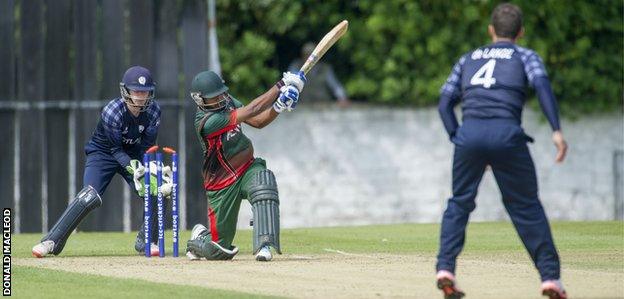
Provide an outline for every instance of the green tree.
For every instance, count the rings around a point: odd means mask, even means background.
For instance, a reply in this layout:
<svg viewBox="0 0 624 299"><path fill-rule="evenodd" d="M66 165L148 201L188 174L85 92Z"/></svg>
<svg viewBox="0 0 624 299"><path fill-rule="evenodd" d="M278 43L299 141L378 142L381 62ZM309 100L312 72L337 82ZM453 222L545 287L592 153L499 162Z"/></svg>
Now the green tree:
<svg viewBox="0 0 624 299"><path fill-rule="evenodd" d="M437 104L440 88L456 60L467 51L489 42L487 31L491 11L497 3L467 0L458 1L410 0L378 1L369 0L349 1L286 1L282 0L242 1L225 0L217 2L220 49L225 78L244 101L249 101L275 82L291 60L299 56L299 47L308 41L318 41L326 32L343 19L350 20L349 31L322 60L332 63L352 98L373 103L425 106ZM553 0L539 1L523 0L514 2L523 9L526 37L520 40L520 45L535 49L545 61L554 90L563 111L568 114L575 114L622 109L624 53L623 2L609 0L587 1L580 0L562 1Z"/></svg>

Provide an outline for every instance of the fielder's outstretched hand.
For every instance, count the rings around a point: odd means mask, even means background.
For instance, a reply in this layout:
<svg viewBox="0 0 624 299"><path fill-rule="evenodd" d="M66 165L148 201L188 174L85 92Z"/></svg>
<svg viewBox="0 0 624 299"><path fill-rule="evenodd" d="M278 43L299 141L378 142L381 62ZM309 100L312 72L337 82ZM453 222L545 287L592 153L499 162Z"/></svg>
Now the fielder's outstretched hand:
<svg viewBox="0 0 624 299"><path fill-rule="evenodd" d="M298 100L299 96L299 92L296 87L287 85L280 88L281 92L277 100L273 103L273 108L277 113L281 113L283 111L292 111L296 107Z"/></svg>
<svg viewBox="0 0 624 299"><path fill-rule="evenodd" d="M282 80L286 86L295 86L298 90L299 92L303 90L306 80L305 74L301 71L297 72L299 73L284 72L283 75Z"/></svg>

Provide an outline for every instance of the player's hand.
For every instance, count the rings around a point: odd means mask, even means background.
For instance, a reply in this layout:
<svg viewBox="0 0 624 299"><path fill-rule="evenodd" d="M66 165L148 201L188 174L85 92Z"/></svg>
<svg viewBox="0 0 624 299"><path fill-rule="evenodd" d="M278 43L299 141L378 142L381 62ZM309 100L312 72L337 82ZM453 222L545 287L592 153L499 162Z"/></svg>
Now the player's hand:
<svg viewBox="0 0 624 299"><path fill-rule="evenodd" d="M138 160L131 160L130 165L126 166L126 171L133 176L133 180L135 189L139 195L143 198L145 189L144 177L145 173L145 168L142 163ZM154 173L151 178L150 183L150 189L153 189L152 195L157 195L156 190L156 177Z"/></svg>
<svg viewBox="0 0 624 299"><path fill-rule="evenodd" d="M172 190L173 184L173 180L172 171L170 166L165 166L163 167L162 168L162 178L161 193L162 191L164 197L168 197L170 198Z"/></svg>
<svg viewBox="0 0 624 299"><path fill-rule="evenodd" d="M555 160L558 163L562 163L565 158L567 152L568 146L562 134L560 130L553 132L552 137L552 139L557 149L557 152Z"/></svg>
<svg viewBox="0 0 624 299"><path fill-rule="evenodd" d="M297 87L298 91L302 91L304 87L306 81L306 77L302 71L297 72L299 73L284 72L283 75L282 80L286 86L292 86Z"/></svg>
<svg viewBox="0 0 624 299"><path fill-rule="evenodd" d="M129 174L133 175L133 180L135 184L135 189L137 189L138 191L139 186L137 186L137 181L144 176L145 170L144 166L142 164L139 160L134 159L130 161L130 165L126 166L126 170L127 170Z"/></svg>
<svg viewBox="0 0 624 299"><path fill-rule="evenodd" d="M170 197L173 185L172 171L170 166L166 166L161 163L162 180L161 189L162 194L163 192L163 197ZM157 167L158 165L156 161L150 161L150 193L153 197L158 195L157 182ZM144 183L144 176L141 177L141 182ZM139 196L143 196L141 192L139 192Z"/></svg>
<svg viewBox="0 0 624 299"><path fill-rule="evenodd" d="M277 113L281 113L283 111L292 111L296 107L299 97L299 92L297 88L293 86L284 86L281 88L281 92L277 100L273 103L273 108Z"/></svg>
<svg viewBox="0 0 624 299"><path fill-rule="evenodd" d="M133 180L135 187L135 189L140 197L144 197L145 187L145 179L144 181L145 170L144 166L137 160L131 160L130 165L126 167L126 170L133 175ZM161 190L163 194L163 197L170 197L173 185L171 166L162 166L162 181ZM150 161L150 196L158 196L157 181L157 166L156 161Z"/></svg>

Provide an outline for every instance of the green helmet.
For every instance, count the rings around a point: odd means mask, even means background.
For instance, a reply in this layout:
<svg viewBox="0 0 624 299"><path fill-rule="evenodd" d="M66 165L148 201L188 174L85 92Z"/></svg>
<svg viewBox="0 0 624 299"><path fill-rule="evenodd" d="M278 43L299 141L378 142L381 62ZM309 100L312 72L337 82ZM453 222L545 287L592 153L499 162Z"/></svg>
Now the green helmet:
<svg viewBox="0 0 624 299"><path fill-rule="evenodd" d="M190 95L200 109L207 111L214 111L219 110L226 106L229 96L226 94L223 96L210 103L206 102L208 99L216 97L225 93L228 89L223 80L217 74L212 71L205 71L196 75L192 81Z"/></svg>

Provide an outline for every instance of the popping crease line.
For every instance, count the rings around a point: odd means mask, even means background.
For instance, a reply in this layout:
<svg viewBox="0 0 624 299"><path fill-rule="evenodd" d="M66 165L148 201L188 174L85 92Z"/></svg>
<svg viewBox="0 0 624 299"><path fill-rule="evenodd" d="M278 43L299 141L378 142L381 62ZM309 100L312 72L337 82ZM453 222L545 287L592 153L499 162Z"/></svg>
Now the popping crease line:
<svg viewBox="0 0 624 299"><path fill-rule="evenodd" d="M323 250L327 252L337 253L343 255L349 256L364 257L375 259L378 259L378 257L371 256L367 255L350 253L339 250L328 248L324 248Z"/></svg>

